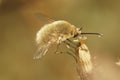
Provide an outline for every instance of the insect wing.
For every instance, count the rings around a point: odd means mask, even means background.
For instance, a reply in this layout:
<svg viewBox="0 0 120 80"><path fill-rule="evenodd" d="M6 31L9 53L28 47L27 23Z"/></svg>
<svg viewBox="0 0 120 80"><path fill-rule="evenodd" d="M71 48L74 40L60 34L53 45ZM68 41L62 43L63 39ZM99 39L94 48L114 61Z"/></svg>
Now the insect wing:
<svg viewBox="0 0 120 80"><path fill-rule="evenodd" d="M48 17L48 16L41 13L37 13L33 14L34 16L34 18L32 19L36 19L32 22L36 21L36 24L34 23L32 23L36 25L33 26L39 26L39 28L40 28L45 25L54 21L54 20ZM36 52L37 53L35 53L33 58L36 59L38 59L45 55L48 51L51 46L50 40L49 42L43 45L44 44L38 44L38 48Z"/></svg>
<svg viewBox="0 0 120 80"><path fill-rule="evenodd" d="M45 15L41 13L36 13L35 15L38 19L49 23L54 21L56 20L54 20L46 15Z"/></svg>
<svg viewBox="0 0 120 80"><path fill-rule="evenodd" d="M34 16L36 22L34 23L35 26L38 26L40 29L43 26L47 24L48 24L54 21L54 20L50 18L48 16L41 13L35 13ZM34 22L34 21L33 22ZM36 24L35 24L36 23Z"/></svg>
<svg viewBox="0 0 120 80"><path fill-rule="evenodd" d="M39 45L37 51L34 55L33 59L38 59L42 57L47 53L49 49L52 45L52 44L48 42L49 43L47 43L43 45Z"/></svg>

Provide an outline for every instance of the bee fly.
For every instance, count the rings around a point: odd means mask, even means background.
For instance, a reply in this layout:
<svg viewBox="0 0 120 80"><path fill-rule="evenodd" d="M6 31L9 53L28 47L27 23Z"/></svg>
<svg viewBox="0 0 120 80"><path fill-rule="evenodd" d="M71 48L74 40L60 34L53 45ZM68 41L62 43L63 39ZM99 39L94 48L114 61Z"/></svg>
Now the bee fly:
<svg viewBox="0 0 120 80"><path fill-rule="evenodd" d="M68 40L67 39L76 37L83 34L97 34L101 35L98 33L81 33L81 28L78 28L68 22L64 20L60 20L58 21L54 21L50 23L45 25L37 32L36 37L36 42L38 46L38 48L37 52L34 56L34 59L38 59L45 55L48 51L51 46L52 48L52 45L56 44L58 45L64 41Z"/></svg>

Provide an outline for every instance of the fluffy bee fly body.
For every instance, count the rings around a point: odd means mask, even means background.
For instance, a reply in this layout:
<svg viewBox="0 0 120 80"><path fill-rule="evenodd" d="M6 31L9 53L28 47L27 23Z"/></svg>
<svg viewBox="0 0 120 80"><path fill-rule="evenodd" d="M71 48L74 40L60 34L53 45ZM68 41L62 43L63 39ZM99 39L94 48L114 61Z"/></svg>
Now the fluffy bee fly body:
<svg viewBox="0 0 120 80"><path fill-rule="evenodd" d="M36 42L38 46L38 48L37 52L34 56L34 59L38 59L42 57L44 55L45 55L49 48L54 44L59 44L67 39L68 39L75 36L76 35L81 33L81 30L80 32L79 28L76 27L68 22L63 20L58 20L60 21L55 21L45 25L37 32L36 37Z"/></svg>
<svg viewBox="0 0 120 80"><path fill-rule="evenodd" d="M62 42L68 40L66 39L75 38L79 36L79 35L88 34L93 34L101 36L101 34L97 33L81 33L81 29L83 28L78 28L75 26L64 20L57 20L59 21L54 21L50 23L45 25L37 32L36 37L36 42L38 46L37 52L34 56L34 59L38 59L45 55L48 51L51 46L52 48L52 45L56 44L58 45Z"/></svg>

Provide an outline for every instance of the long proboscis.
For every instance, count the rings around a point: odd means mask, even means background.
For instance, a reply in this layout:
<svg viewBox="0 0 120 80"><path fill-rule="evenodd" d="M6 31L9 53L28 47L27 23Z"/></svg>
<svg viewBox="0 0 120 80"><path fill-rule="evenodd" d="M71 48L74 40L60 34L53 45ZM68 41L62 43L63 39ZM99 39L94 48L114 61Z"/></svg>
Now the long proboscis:
<svg viewBox="0 0 120 80"><path fill-rule="evenodd" d="M98 35L98 37L102 37L104 35L100 33L88 33L82 32L81 35Z"/></svg>

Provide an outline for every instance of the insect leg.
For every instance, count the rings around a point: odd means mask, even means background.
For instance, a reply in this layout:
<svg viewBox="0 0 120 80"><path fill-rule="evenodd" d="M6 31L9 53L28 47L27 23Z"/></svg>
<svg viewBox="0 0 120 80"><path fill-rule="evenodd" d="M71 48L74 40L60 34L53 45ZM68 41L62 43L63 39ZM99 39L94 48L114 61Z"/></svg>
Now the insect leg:
<svg viewBox="0 0 120 80"><path fill-rule="evenodd" d="M74 58L77 63L77 57L70 52L66 52L66 53Z"/></svg>
<svg viewBox="0 0 120 80"><path fill-rule="evenodd" d="M68 45L67 46L69 49L70 47L75 49L77 47L75 43L72 41L68 39L67 40L63 42Z"/></svg>
<svg viewBox="0 0 120 80"><path fill-rule="evenodd" d="M60 45L61 44L57 44L56 47L55 54L59 53L58 52L58 49Z"/></svg>

